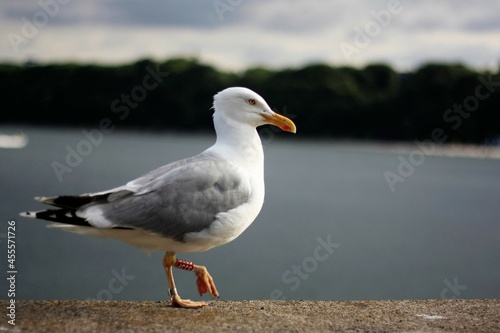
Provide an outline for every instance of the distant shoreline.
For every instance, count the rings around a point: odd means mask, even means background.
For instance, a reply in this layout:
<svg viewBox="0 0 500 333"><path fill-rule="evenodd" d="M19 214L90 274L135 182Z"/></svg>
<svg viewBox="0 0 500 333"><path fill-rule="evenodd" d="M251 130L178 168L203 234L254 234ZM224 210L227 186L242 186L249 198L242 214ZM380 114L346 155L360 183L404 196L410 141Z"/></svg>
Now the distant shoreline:
<svg viewBox="0 0 500 333"><path fill-rule="evenodd" d="M434 156L456 158L500 159L500 146L492 145L487 145L451 143L434 144L431 149L424 151L415 143L402 141L398 142L389 141L345 139L320 137L322 138L316 138L307 136L299 139L293 138L294 145L301 142L308 143L315 142L323 144L330 144L335 145L342 149L380 153L384 153L403 154L408 155L414 152L421 152L426 156ZM0 135L9 135L21 132L25 135L29 134L30 129L37 130L45 130L78 131L87 128L86 126L45 126L14 124L7 124L5 125L0 125ZM213 133L205 131L196 131L191 133L181 130L144 130L126 128L122 129L117 129L114 134L118 134L130 133L136 135L168 135L203 136L207 136L214 137ZM264 137L263 143L266 144Z"/></svg>
<svg viewBox="0 0 500 333"><path fill-rule="evenodd" d="M430 138L437 142L456 142L478 144L489 143L498 144L500 137L498 103L500 95L500 73L490 71L479 71L457 63L427 63L409 72L398 72L386 64L376 63L360 68L313 63L296 68L276 69L252 67L240 72L227 72L191 58L171 58L159 62L146 59L118 66L79 64L52 64L28 66L0 65L0 84L4 97L0 122L39 125L80 126L111 131L122 128L177 131L182 132L213 131L212 113L213 95L230 86L248 87L261 95L275 111L293 120L301 137L391 141L410 141Z"/></svg>
<svg viewBox="0 0 500 333"><path fill-rule="evenodd" d="M469 144L445 143L433 147L431 152L421 150L415 143L405 142L382 142L367 142L363 143L354 142L350 143L345 143L345 146L355 150L360 150L372 152L387 153L410 155L415 152L420 153L426 156L432 156L456 158L467 158L490 159L500 159L500 146L481 145Z"/></svg>

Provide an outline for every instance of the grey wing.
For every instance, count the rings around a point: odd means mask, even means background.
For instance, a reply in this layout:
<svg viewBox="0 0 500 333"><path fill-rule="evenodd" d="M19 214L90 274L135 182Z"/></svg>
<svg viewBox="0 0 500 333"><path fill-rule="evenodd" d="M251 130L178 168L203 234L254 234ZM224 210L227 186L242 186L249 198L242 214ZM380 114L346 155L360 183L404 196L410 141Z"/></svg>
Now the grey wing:
<svg viewBox="0 0 500 333"><path fill-rule="evenodd" d="M223 160L211 155L199 155L192 158L176 162L174 167L169 167L168 172L158 172L161 168L139 179L142 186L134 193L116 200L107 204L103 210L105 219L113 222L114 226L122 227L139 228L164 235L182 242L185 233L200 231L210 226L217 214L235 208L248 201L251 190L245 185L248 184L237 169ZM139 184L135 180L133 184Z"/></svg>

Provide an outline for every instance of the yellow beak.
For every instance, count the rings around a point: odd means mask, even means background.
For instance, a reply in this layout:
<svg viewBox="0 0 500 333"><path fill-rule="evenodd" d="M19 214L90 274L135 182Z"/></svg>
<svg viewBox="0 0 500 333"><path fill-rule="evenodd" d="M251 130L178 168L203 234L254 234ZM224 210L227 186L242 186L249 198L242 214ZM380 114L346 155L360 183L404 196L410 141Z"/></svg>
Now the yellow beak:
<svg viewBox="0 0 500 333"><path fill-rule="evenodd" d="M288 118L284 116L274 113L274 115L272 116L265 114L261 115L264 117L268 124L271 124L278 127L282 130L287 132L296 133L296 127L294 123Z"/></svg>

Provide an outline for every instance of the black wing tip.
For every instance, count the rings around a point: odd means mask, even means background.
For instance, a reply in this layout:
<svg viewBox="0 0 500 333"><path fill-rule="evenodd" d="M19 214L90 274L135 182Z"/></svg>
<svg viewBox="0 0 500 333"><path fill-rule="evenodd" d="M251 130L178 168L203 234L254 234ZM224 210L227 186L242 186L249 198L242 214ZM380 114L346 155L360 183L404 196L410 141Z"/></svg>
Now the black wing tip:
<svg viewBox="0 0 500 333"><path fill-rule="evenodd" d="M43 219L48 221L61 223L80 226L91 226L85 218L80 217L76 215L76 211L69 209L62 208L60 209L50 209L42 211L34 212L29 211L20 213L21 216L29 218Z"/></svg>
<svg viewBox="0 0 500 333"><path fill-rule="evenodd" d="M77 195L64 195L52 197L48 197L38 196L34 198L37 201L46 204L62 208L71 209L76 209L86 205L92 202L103 200L107 199L111 193L105 193L103 194L93 195L89 194Z"/></svg>

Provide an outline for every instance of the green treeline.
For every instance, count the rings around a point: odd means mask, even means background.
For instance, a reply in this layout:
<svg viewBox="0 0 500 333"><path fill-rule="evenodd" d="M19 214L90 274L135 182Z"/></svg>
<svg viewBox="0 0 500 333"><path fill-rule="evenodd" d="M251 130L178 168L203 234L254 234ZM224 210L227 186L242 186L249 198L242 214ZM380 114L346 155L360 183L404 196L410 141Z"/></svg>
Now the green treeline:
<svg viewBox="0 0 500 333"><path fill-rule="evenodd" d="M297 124L298 134L319 137L388 140L422 140L431 138L434 129L442 129L448 142L485 143L498 142L500 135L500 75L475 71L461 65L441 64L428 64L411 73L398 73L386 65L376 64L360 69L345 67L333 67L323 64L313 64L300 68L280 69L252 68L240 73L224 72L193 59L178 58L159 63L147 60L121 66L78 65L74 64L40 65L0 65L0 85L2 100L1 123L30 124L38 125L96 127L102 122L107 126L111 124L119 128L130 128L154 130L212 131L211 109L212 95L228 86L245 86L261 94L276 111L288 115Z"/></svg>

